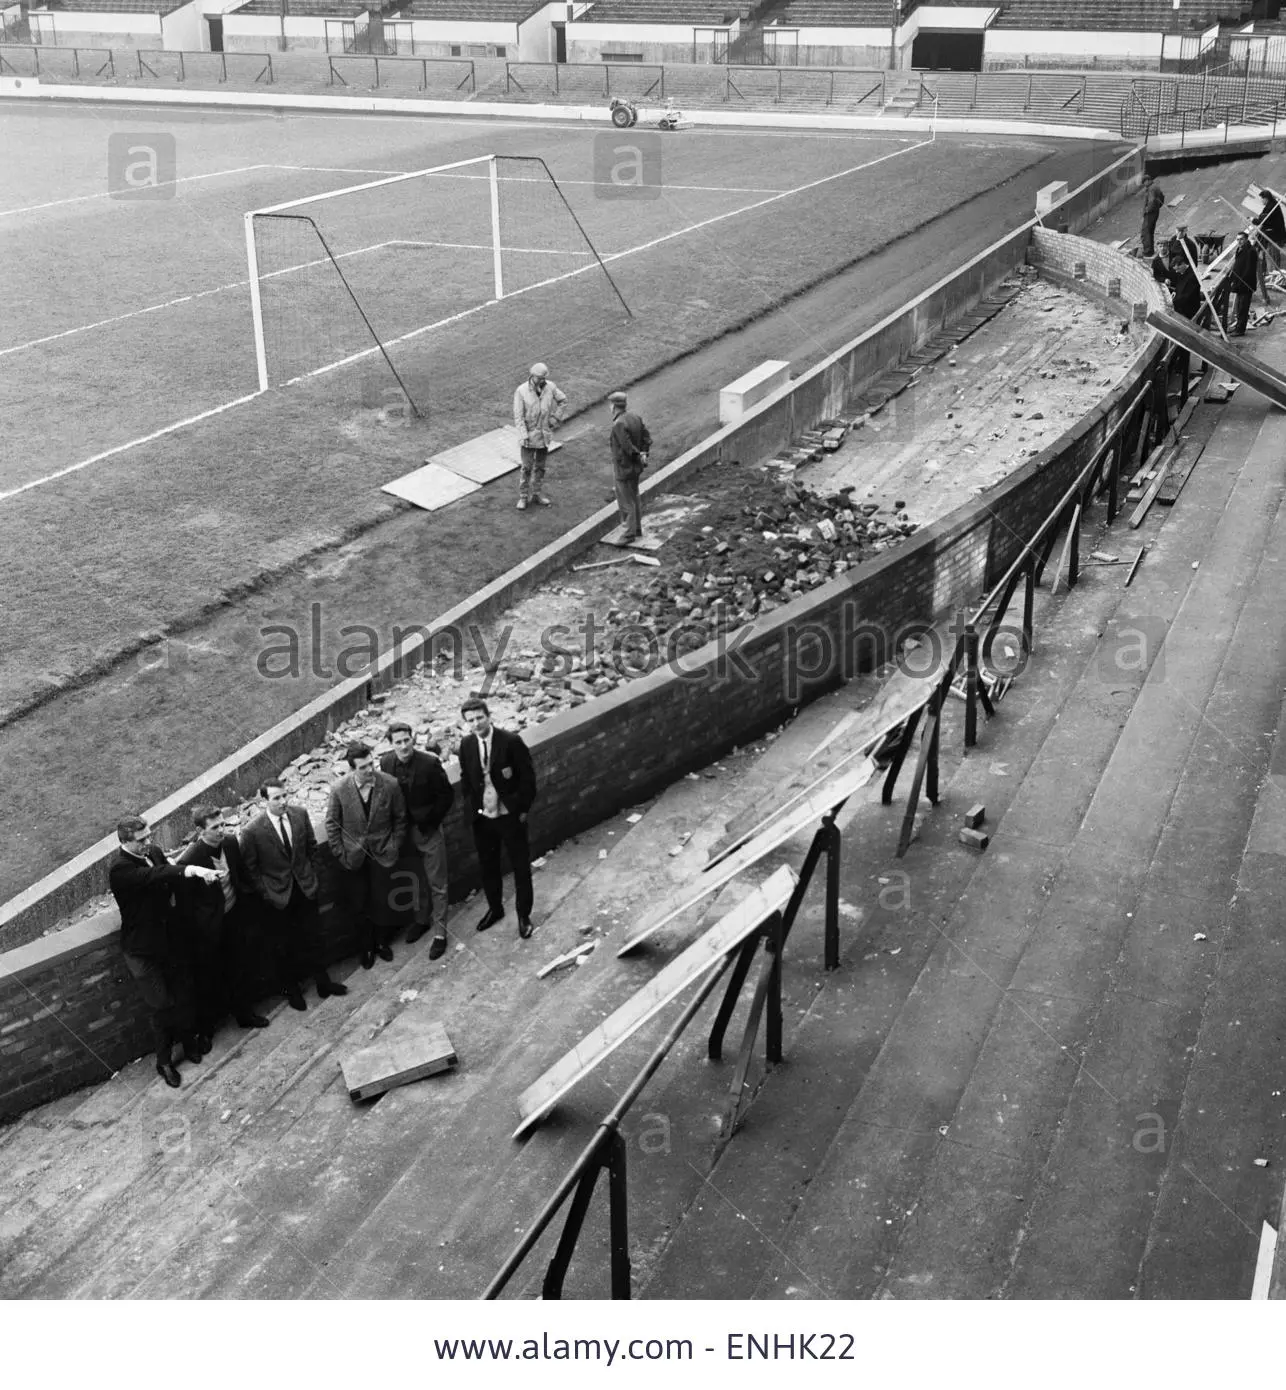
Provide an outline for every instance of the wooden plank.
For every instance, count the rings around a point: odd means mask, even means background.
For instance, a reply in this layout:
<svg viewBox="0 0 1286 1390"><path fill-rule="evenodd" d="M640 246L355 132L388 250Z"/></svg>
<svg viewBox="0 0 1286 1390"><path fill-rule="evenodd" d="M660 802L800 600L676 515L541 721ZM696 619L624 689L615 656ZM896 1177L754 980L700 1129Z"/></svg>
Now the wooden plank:
<svg viewBox="0 0 1286 1390"><path fill-rule="evenodd" d="M480 485L436 463L430 463L383 486L381 490L398 497L426 510L435 511L479 490Z"/></svg>
<svg viewBox="0 0 1286 1390"><path fill-rule="evenodd" d="M786 814L773 821L739 849L693 883L684 886L653 909L617 952L618 956L624 956L661 928L677 918L775 849L818 821L871 779L874 769L868 758L850 765L837 776L831 777L821 786L813 789Z"/></svg>
<svg viewBox="0 0 1286 1390"><path fill-rule="evenodd" d="M457 1064L456 1053L443 1025L427 1017L425 1009L411 1007L399 1016L368 1046L340 1060L339 1064L350 1096L354 1101L370 1099L394 1088L452 1068Z"/></svg>
<svg viewBox="0 0 1286 1390"><path fill-rule="evenodd" d="M1174 504L1181 490L1203 453L1205 444L1196 443L1181 449L1165 478L1162 486L1155 499L1158 505L1169 506Z"/></svg>
<svg viewBox="0 0 1286 1390"><path fill-rule="evenodd" d="M1280 408L1286 409L1286 377L1249 353L1225 343L1197 328L1190 322L1168 311L1152 310L1145 321L1172 341L1214 364L1234 379L1247 385Z"/></svg>
<svg viewBox="0 0 1286 1390"><path fill-rule="evenodd" d="M1142 522L1165 481L1168 470L1168 463L1158 469L1156 477L1149 485L1142 498L1128 519L1128 524L1131 529L1136 529Z"/></svg>
<svg viewBox="0 0 1286 1390"><path fill-rule="evenodd" d="M521 1122L512 1137L517 1138L540 1120L567 1092L678 995L712 969L756 931L772 913L786 908L797 881L794 871L784 864L707 932L660 971L645 987L633 995L522 1093L518 1101Z"/></svg>

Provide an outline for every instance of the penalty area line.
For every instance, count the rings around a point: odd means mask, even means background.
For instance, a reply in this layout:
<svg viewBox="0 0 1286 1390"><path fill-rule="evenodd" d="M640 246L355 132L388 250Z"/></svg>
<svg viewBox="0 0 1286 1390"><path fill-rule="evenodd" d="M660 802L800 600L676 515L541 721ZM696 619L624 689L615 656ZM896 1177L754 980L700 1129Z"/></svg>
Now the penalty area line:
<svg viewBox="0 0 1286 1390"><path fill-rule="evenodd" d="M110 448L80 462L55 471L40 478L34 479L6 491L0 491L0 502L7 501L22 494L74 474L94 464L108 459L132 449L150 443L258 398L263 392L256 391L163 427L147 435Z"/></svg>

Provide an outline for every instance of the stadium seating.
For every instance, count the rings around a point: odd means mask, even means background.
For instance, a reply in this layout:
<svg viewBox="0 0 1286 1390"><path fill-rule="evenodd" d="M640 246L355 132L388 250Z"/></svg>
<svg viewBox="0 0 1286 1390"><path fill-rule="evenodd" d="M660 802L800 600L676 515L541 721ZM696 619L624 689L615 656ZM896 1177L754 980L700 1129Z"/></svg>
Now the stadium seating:
<svg viewBox="0 0 1286 1390"><path fill-rule="evenodd" d="M753 0L599 0L587 11L578 17L577 23L593 22L667 24L690 26L723 26L738 18L747 17Z"/></svg>
<svg viewBox="0 0 1286 1390"><path fill-rule="evenodd" d="M505 22L520 23L544 7L544 0L411 0L410 3L395 4L385 9L385 17L403 20ZM292 6L298 0L291 0Z"/></svg>
<svg viewBox="0 0 1286 1390"><path fill-rule="evenodd" d="M1245 5L1242 0L1182 0L1178 8L1169 0L1007 0L994 24L995 28L1022 29L1107 30L1157 33L1205 28L1221 19L1238 20Z"/></svg>
<svg viewBox="0 0 1286 1390"><path fill-rule="evenodd" d="M187 0L47 0L34 8L62 11L97 13L150 14L167 15L180 8Z"/></svg>
<svg viewBox="0 0 1286 1390"><path fill-rule="evenodd" d="M317 18L352 19L372 8L370 0L289 0L289 15L295 17ZM282 11L281 0L249 0L229 13L248 15L266 15L279 16Z"/></svg>
<svg viewBox="0 0 1286 1390"><path fill-rule="evenodd" d="M873 28L889 29L892 9L888 0L791 0L785 9L775 14L780 24L816 27Z"/></svg>

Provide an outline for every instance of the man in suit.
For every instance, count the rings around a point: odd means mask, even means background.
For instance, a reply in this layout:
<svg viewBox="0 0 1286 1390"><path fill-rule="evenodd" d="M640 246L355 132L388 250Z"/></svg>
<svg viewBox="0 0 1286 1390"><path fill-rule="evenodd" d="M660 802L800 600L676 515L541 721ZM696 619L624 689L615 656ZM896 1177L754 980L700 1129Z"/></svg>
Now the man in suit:
<svg viewBox="0 0 1286 1390"><path fill-rule="evenodd" d="M406 814L406 835L396 870L414 875L416 891L413 906L413 922L405 940L412 944L432 928L429 960L441 958L446 948L448 873L445 840L441 826L454 798L454 790L437 756L437 745L431 744L423 751L415 749L413 731L408 723L394 722L387 731L393 750L383 755L380 762L381 771L398 781Z"/></svg>
<svg viewBox="0 0 1286 1390"><path fill-rule="evenodd" d="M484 932L504 917L501 865L501 846L507 850L514 876L519 936L525 939L532 935L533 891L526 817L536 797L537 785L530 754L522 739L516 734L493 727L485 701L473 697L462 706L462 713L470 729L460 744L461 782L474 835L488 910L475 929Z"/></svg>
<svg viewBox="0 0 1286 1390"><path fill-rule="evenodd" d="M172 1055L174 1041L182 1041L187 1058L198 1063L209 1049L210 1040L196 1033L186 966L175 939L174 893L185 879L216 880L214 871L194 865L171 865L152 839L151 831L142 817L123 817L115 827L120 847L109 864L109 883L121 915L121 945L127 967L151 1013L151 1023L157 1071L169 1087L179 1087L182 1083Z"/></svg>
<svg viewBox="0 0 1286 1390"><path fill-rule="evenodd" d="M178 858L179 865L193 864L213 871L217 877L213 883L198 878L185 884L186 907L184 937L192 967L198 1031L209 1036L228 1009L243 1029L269 1027L269 1020L255 1011L250 991L253 968L250 950L252 931L249 915L255 896L244 867L238 841L225 822L224 814L214 806L198 806L192 811L197 836Z"/></svg>
<svg viewBox="0 0 1286 1390"><path fill-rule="evenodd" d="M365 945L359 958L364 969L372 968L376 956L390 962L394 957L388 938L396 924L403 883L395 870L406 833L406 810L398 781L376 768L371 749L363 742L350 743L344 757L351 771L332 788L326 818L327 841L339 868L342 898L352 921L357 923ZM414 876L407 891L414 894Z"/></svg>
<svg viewBox="0 0 1286 1390"><path fill-rule="evenodd" d="M259 787L264 809L242 832L240 839L241 857L249 883L266 906L261 915L264 947L278 989L296 1011L306 1009L300 982L312 969L319 998L346 995L348 987L331 979L325 966L318 962L318 879L315 864L319 846L309 817L303 808L289 804L284 784L273 778Z"/></svg>
<svg viewBox="0 0 1286 1390"><path fill-rule="evenodd" d="M610 436L616 498L624 529L623 542L637 540L642 532L639 487L642 473L647 464L651 441L650 434L640 416L628 410L626 393L616 390L609 397L613 420Z"/></svg>

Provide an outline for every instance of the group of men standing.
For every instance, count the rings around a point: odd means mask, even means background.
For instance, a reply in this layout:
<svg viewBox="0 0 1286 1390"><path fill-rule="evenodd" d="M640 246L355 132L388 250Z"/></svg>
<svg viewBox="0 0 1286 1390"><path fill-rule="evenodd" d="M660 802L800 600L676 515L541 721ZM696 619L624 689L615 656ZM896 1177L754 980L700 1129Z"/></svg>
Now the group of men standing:
<svg viewBox="0 0 1286 1390"><path fill-rule="evenodd" d="M517 510L524 511L531 506L549 506L553 503L543 489L548 455L568 397L548 377L548 366L541 361L531 366L528 377L514 392L513 421L519 435L521 458ZM609 437L617 505L623 527L622 542L637 540L642 533L640 481L648 460L652 437L639 415L629 410L626 392L616 390L607 397L612 413L612 425Z"/></svg>
<svg viewBox="0 0 1286 1390"><path fill-rule="evenodd" d="M289 802L285 785L273 778L259 787L260 812L237 836L221 809L202 805L193 810L195 835L174 864L168 862L141 816L117 822L118 850L109 867L109 883L121 913L121 951L150 1013L157 1072L170 1087L182 1085L174 1053L177 1044L188 1061L199 1062L210 1049L215 1028L228 1012L245 1029L270 1026L253 1005L260 986L284 996L294 1010L306 1010L302 982L312 974L320 999L349 992L327 970L320 937L319 843L306 810ZM392 748L376 763L371 748L355 741L344 752L349 771L332 787L325 820L326 840L336 869L336 900L357 933L361 966L393 960L391 937L405 925L409 944L432 932L428 956L435 961L446 951L448 871L443 822L455 798L435 743L417 750L411 725L397 721L387 729ZM501 850L507 852L514 875L519 937L531 937L533 898L527 817L538 790L530 754L519 735L493 727L485 701L472 699L461 709L470 730L460 744L461 778L488 908L476 930L485 931L504 917Z"/></svg>

